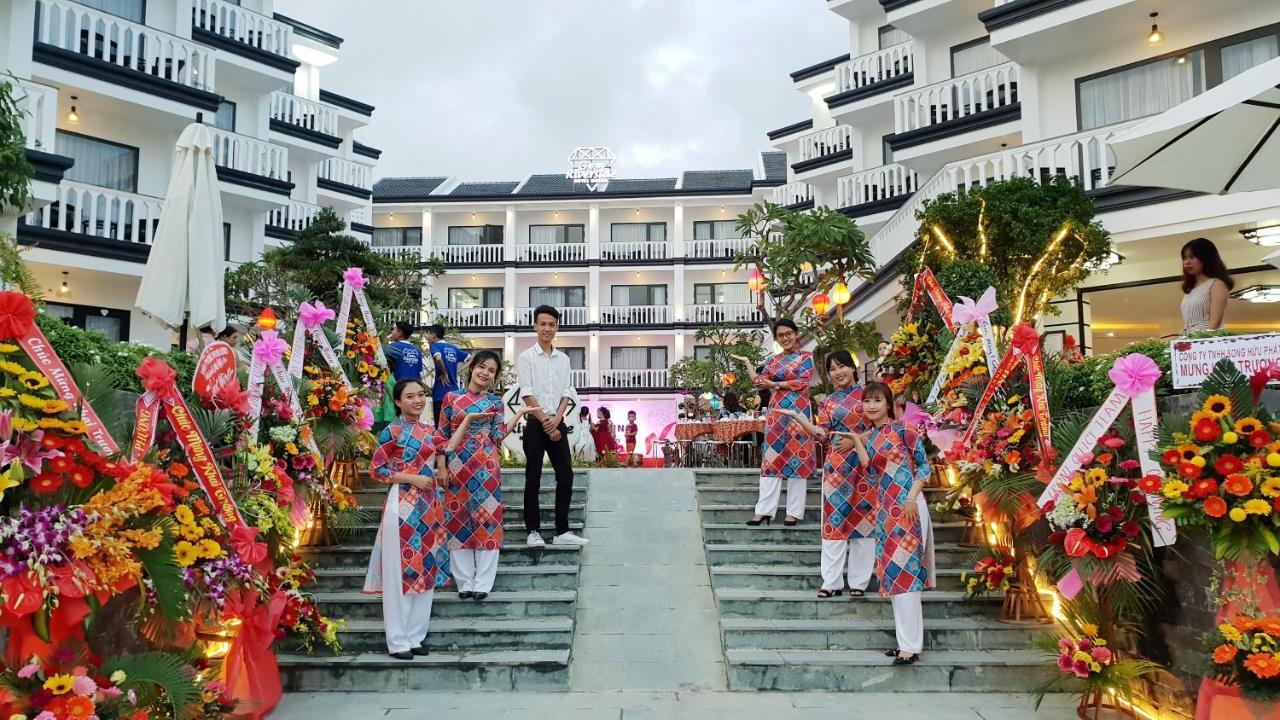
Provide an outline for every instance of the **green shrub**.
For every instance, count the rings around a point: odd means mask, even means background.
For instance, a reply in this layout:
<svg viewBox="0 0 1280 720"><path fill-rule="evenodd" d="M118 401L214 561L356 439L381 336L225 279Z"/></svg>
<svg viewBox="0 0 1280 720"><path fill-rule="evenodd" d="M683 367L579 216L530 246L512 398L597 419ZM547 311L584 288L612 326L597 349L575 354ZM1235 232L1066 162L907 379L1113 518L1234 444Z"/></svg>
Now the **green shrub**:
<svg viewBox="0 0 1280 720"><path fill-rule="evenodd" d="M63 362L70 367L78 363L101 366L108 372L117 388L140 393L143 389L134 371L147 356L155 356L168 362L176 370L178 387L190 399L192 380L197 359L195 355L179 350L162 352L148 346L134 343L113 341L100 333L84 330L68 325L57 318L38 314L37 323Z"/></svg>

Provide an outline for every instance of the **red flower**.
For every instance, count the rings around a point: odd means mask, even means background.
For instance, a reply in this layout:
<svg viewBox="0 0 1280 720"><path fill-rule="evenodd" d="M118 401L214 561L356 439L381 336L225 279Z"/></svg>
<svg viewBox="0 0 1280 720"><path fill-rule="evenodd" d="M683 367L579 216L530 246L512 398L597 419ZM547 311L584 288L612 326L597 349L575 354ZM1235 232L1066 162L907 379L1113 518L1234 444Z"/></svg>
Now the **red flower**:
<svg viewBox="0 0 1280 720"><path fill-rule="evenodd" d="M1243 471L1244 466L1242 460L1237 456L1233 454L1224 454L1215 462L1215 468L1220 475L1224 476Z"/></svg>
<svg viewBox="0 0 1280 720"><path fill-rule="evenodd" d="M1237 473L1226 477L1223 486L1226 492L1238 496L1246 496L1253 490L1253 484L1251 480L1245 476Z"/></svg>
<svg viewBox="0 0 1280 720"><path fill-rule="evenodd" d="M1201 418L1194 426L1193 431L1194 435L1199 442L1211 442L1217 439L1221 436L1221 428L1219 424L1216 420L1209 418Z"/></svg>
<svg viewBox="0 0 1280 720"><path fill-rule="evenodd" d="M67 479L76 487L82 489L89 487L93 482L95 477L93 471L86 467L78 465L70 468L67 474Z"/></svg>
<svg viewBox="0 0 1280 720"><path fill-rule="evenodd" d="M1206 515L1215 518L1221 518L1227 513L1227 503L1221 497L1215 496L1205 498L1203 509Z"/></svg>
<svg viewBox="0 0 1280 720"><path fill-rule="evenodd" d="M1138 486L1144 493L1151 494L1159 493L1162 486L1162 478L1157 475L1146 475L1138 482Z"/></svg>
<svg viewBox="0 0 1280 720"><path fill-rule="evenodd" d="M63 447L64 443L64 439L60 436L53 434L45 434L41 440L41 445L42 449L59 449Z"/></svg>
<svg viewBox="0 0 1280 720"><path fill-rule="evenodd" d="M1265 448L1271 441L1271 435L1265 430L1260 429L1250 434L1248 439L1251 446L1255 448Z"/></svg>
<svg viewBox="0 0 1280 720"><path fill-rule="evenodd" d="M1178 449L1170 449L1163 454L1162 459L1163 464L1175 466L1181 461L1182 457Z"/></svg>
<svg viewBox="0 0 1280 720"><path fill-rule="evenodd" d="M1186 494L1196 499L1205 498L1218 492L1218 482L1211 478L1202 478L1194 483Z"/></svg>
<svg viewBox="0 0 1280 720"><path fill-rule="evenodd" d="M24 293L17 291L5 291L0 293L0 340L10 340L26 336L31 329L36 316L36 312L33 302Z"/></svg>
<svg viewBox="0 0 1280 720"><path fill-rule="evenodd" d="M59 457L55 458L50 461L50 466L52 471L58 473L64 473L69 471L74 464L72 460L64 455Z"/></svg>
<svg viewBox="0 0 1280 720"><path fill-rule="evenodd" d="M33 477L30 483L31 489L35 492L41 494L49 494L58 490L63 485L63 479L60 475L50 472L46 472Z"/></svg>
<svg viewBox="0 0 1280 720"><path fill-rule="evenodd" d="M1192 463L1184 462L1179 467L1179 473L1184 477L1190 479L1197 479L1201 474L1201 468Z"/></svg>

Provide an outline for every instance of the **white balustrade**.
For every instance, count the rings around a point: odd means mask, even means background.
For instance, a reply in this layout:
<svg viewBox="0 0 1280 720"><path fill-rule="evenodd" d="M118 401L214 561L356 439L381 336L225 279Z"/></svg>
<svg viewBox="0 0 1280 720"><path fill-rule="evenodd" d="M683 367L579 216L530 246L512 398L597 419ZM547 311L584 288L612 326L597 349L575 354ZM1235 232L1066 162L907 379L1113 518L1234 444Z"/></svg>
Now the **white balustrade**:
<svg viewBox="0 0 1280 720"><path fill-rule="evenodd" d="M640 305L610 306L601 307L601 318L603 323L608 324L633 325L648 324L664 324L672 322L671 305Z"/></svg>
<svg viewBox="0 0 1280 720"><path fill-rule="evenodd" d="M319 206L301 201L292 200L287 203L269 212L267 225L297 232L305 229L315 220L321 210Z"/></svg>
<svg viewBox="0 0 1280 720"><path fill-rule="evenodd" d="M417 261L421 259L422 249L420 246L371 246L371 249L380 254L385 255L395 260L406 260Z"/></svg>
<svg viewBox="0 0 1280 720"><path fill-rule="evenodd" d="M213 136L213 144L215 163L220 166L260 176L285 181L288 176L288 154L286 148L260 139L216 128L209 127L210 131Z"/></svg>
<svg viewBox="0 0 1280 720"><path fill-rule="evenodd" d="M900 133L923 128L1018 103L1019 66L1015 63L1008 62L895 95L895 132Z"/></svg>
<svg viewBox="0 0 1280 720"><path fill-rule="evenodd" d="M570 379L571 385L575 388L583 388L588 386L588 371L585 369L570 369Z"/></svg>
<svg viewBox="0 0 1280 720"><path fill-rule="evenodd" d="M292 45L292 26L243 7L236 3L225 0L194 0L192 25L210 32L263 51L284 57L289 57Z"/></svg>
<svg viewBox="0 0 1280 720"><path fill-rule="evenodd" d="M445 263L465 263L469 264L482 263L499 263L503 261L503 244L484 244L482 245L448 245L435 248L437 254Z"/></svg>
<svg viewBox="0 0 1280 720"><path fill-rule="evenodd" d="M340 158L328 158L320 163L318 178L366 190L372 189L372 169L368 166Z"/></svg>
<svg viewBox="0 0 1280 720"><path fill-rule="evenodd" d="M350 210L349 219L349 223L358 223L368 225L372 225L372 213L370 207L358 207Z"/></svg>
<svg viewBox="0 0 1280 720"><path fill-rule="evenodd" d="M125 242L151 244L163 205L164 199L65 180L58 185L56 201L25 216L25 224L43 228Z"/></svg>
<svg viewBox="0 0 1280 720"><path fill-rule="evenodd" d="M588 308L575 306L557 308L561 313L560 326L579 326L588 324ZM533 307L523 307L516 310L516 325L528 327L533 326Z"/></svg>
<svg viewBox="0 0 1280 720"><path fill-rule="evenodd" d="M839 93L850 91L913 72L913 41L905 41L877 51L856 57L842 63L835 67Z"/></svg>
<svg viewBox="0 0 1280 720"><path fill-rule="evenodd" d="M7 78L11 82L16 81L13 97L18 109L18 119L21 126L26 147L52 153L54 148L57 114L57 88L27 80L12 78Z"/></svg>
<svg viewBox="0 0 1280 720"><path fill-rule="evenodd" d="M869 169L840 178L837 183L837 207L843 208L857 206L890 198L911 194L919 187L919 178L916 172L898 164L892 164Z"/></svg>
<svg viewBox="0 0 1280 720"><path fill-rule="evenodd" d="M608 388L655 388L666 387L668 383L668 369L649 368L651 369L610 369L601 371L602 379L602 386Z"/></svg>
<svg viewBox="0 0 1280 720"><path fill-rule="evenodd" d="M452 324L460 328L493 327L501 327L504 323L504 309L500 307L485 307L468 309L450 308L440 309L438 313Z"/></svg>
<svg viewBox="0 0 1280 720"><path fill-rule="evenodd" d="M517 245L517 260L523 262L585 262L587 258L586 243L527 243Z"/></svg>
<svg viewBox="0 0 1280 720"><path fill-rule="evenodd" d="M763 322L763 318L759 308L755 304L745 303L729 303L727 304L694 304L686 306L690 322L706 324L737 322Z"/></svg>
<svg viewBox="0 0 1280 720"><path fill-rule="evenodd" d="M693 240L687 242L687 254L688 258L709 259L723 259L727 261L732 261L740 253L748 252L754 245L749 238L721 238L723 239Z"/></svg>
<svg viewBox="0 0 1280 720"><path fill-rule="evenodd" d="M80 4L63 0L36 0L35 41L189 87L212 91L215 86L215 51L175 35Z"/></svg>
<svg viewBox="0 0 1280 720"><path fill-rule="evenodd" d="M815 197L814 186L804 182L794 182L771 189L771 201L785 207L814 201Z"/></svg>
<svg viewBox="0 0 1280 720"><path fill-rule="evenodd" d="M270 96L269 109L269 118L305 129L332 136L338 136L338 115L336 109L325 104L281 91L273 91Z"/></svg>
<svg viewBox="0 0 1280 720"><path fill-rule="evenodd" d="M817 159L850 151L852 147L853 135L853 130L851 126L842 124L806 134L798 139L799 161L803 162Z"/></svg>
<svg viewBox="0 0 1280 720"><path fill-rule="evenodd" d="M608 260L662 260L670 257L669 243L665 242L642 241L632 242L628 241L624 242L607 241L601 243L601 259Z"/></svg>

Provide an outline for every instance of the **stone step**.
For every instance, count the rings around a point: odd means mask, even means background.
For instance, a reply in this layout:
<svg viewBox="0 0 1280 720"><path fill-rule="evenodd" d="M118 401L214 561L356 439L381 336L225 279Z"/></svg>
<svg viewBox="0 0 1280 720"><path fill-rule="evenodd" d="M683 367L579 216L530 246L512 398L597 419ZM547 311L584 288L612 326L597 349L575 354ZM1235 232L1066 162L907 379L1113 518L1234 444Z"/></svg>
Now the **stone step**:
<svg viewBox="0 0 1280 720"><path fill-rule="evenodd" d="M707 523L703 525L703 538L708 543L819 543L821 539L821 527L816 520L803 522L793 528L783 525L780 518L770 525L746 526L743 517L750 518L750 511L744 515L738 515L739 522ZM959 541L963 532L964 522L934 522L932 526L937 542L955 543Z"/></svg>
<svg viewBox="0 0 1280 720"><path fill-rule="evenodd" d="M388 489L384 486L375 486L358 489L353 492L361 506L370 507L381 507ZM550 483L544 482L539 491L540 504L546 505L554 502L555 492L554 478L550 478ZM504 485L500 487L501 496L505 499L518 499L522 506L523 500L523 484L519 485ZM573 503L585 503L587 498L587 488L575 482L572 499Z"/></svg>
<svg viewBox="0 0 1280 720"><path fill-rule="evenodd" d="M504 514L504 519L523 520L523 500L518 497L504 497L502 501ZM555 511L553 502L539 503L539 514L542 525L554 524ZM584 522L586 502L579 503L570 503L569 514L570 522ZM383 507L384 499L378 499L375 504L361 505L369 515L367 517L374 522L379 517Z"/></svg>
<svg viewBox="0 0 1280 720"><path fill-rule="evenodd" d="M1059 673L1055 665L1041 653L1027 650L961 650L924 652L915 665L895 667L879 650L784 650L736 649L726 651L729 686L732 690L761 689L787 691L808 690L898 692L1026 692Z"/></svg>
<svg viewBox="0 0 1280 720"><path fill-rule="evenodd" d="M741 468L735 469L717 468L715 469L694 469L695 475L695 486L699 488L706 486L737 486L747 484L757 485L760 475L759 468Z"/></svg>
<svg viewBox="0 0 1280 720"><path fill-rule="evenodd" d="M495 579L494 591L549 590L576 590L578 583L578 569L576 565L567 564L521 565L501 565ZM363 588L366 567L340 567L320 568L316 570L317 581L311 590L318 592L359 591Z"/></svg>
<svg viewBox="0 0 1280 720"><path fill-rule="evenodd" d="M730 564L709 567L712 587L772 589L810 589L815 592L822 587L822 580L818 566L798 568L774 565ZM967 571L959 568L942 568L937 571L938 590L963 590L961 575ZM869 592L875 592L878 585L873 575Z"/></svg>
<svg viewBox="0 0 1280 720"><path fill-rule="evenodd" d="M754 508L759 496L758 481L747 484L712 486L699 485L696 490L700 506L729 504L744 505ZM808 501L816 507L821 501L821 486L816 480L808 484ZM947 488L929 486L924 489L926 499L932 504L946 494ZM785 504L785 487L782 500Z"/></svg>
<svg viewBox="0 0 1280 720"><path fill-rule="evenodd" d="M853 601L846 599L819 599L811 590L763 590L751 588L715 588L714 592L722 618L736 616L744 617L790 619L837 618L892 619L892 609L889 599L873 593ZM977 617L994 618L1002 601L998 595L966 600L962 592L934 590L922 594L926 626L932 618Z"/></svg>
<svg viewBox="0 0 1280 720"><path fill-rule="evenodd" d="M338 537L343 543L364 544L371 544L376 537L378 526L375 518L370 518L373 522L356 525L342 530ZM503 540L524 541L527 537L527 533L520 515L513 516L509 513L504 513L503 529L506 536ZM571 521L569 525L571 531L585 537L584 523L580 520L576 521ZM554 527L554 517L550 522L546 527Z"/></svg>
<svg viewBox="0 0 1280 720"><path fill-rule="evenodd" d="M796 650L883 650L897 646L893 619L828 618L806 619L746 618L731 617L720 620L724 645L727 650L749 649ZM985 618L971 617L931 618L925 622L925 650L1027 650L1034 636L1051 631L1042 626L1025 626L1006 624Z"/></svg>
<svg viewBox="0 0 1280 720"><path fill-rule="evenodd" d="M543 534L549 543L543 548L530 548L525 545L523 536L518 543L513 536L502 547L499 571L501 575L504 566L552 564L571 564L576 566L580 561L581 546L559 546L550 543L551 532L544 529ZM342 544L329 547L305 547L297 549L300 556L315 567L367 567L372 549L372 543L364 544Z"/></svg>
<svg viewBox="0 0 1280 720"><path fill-rule="evenodd" d="M794 568L819 568L821 547L818 542L800 544L768 543L723 543L706 545L708 565L715 566L729 564L782 565ZM969 568L976 549L946 543L936 543L935 556L938 568Z"/></svg>
<svg viewBox="0 0 1280 720"><path fill-rule="evenodd" d="M450 652L437 652L410 660L398 660L378 652L333 657L294 655L283 655L278 658L283 689L290 692L379 692L484 690L489 691L547 691L567 689L570 650L566 648L546 650L513 650Z"/></svg>
<svg viewBox="0 0 1280 720"><path fill-rule="evenodd" d="M482 601L459 599L455 590L438 590L433 603L432 618L515 617L573 617L577 591L551 590L534 590L495 592ZM382 617L381 596L354 591L314 593L314 597L323 614L329 617L351 619L378 619Z"/></svg>
<svg viewBox="0 0 1280 720"><path fill-rule="evenodd" d="M506 650L543 650L566 649L572 645L574 621L572 617L475 617L433 618L426 643L433 652L460 652ZM344 630L339 633L344 653L379 652L386 650L384 627L381 619L354 619L348 621Z"/></svg>

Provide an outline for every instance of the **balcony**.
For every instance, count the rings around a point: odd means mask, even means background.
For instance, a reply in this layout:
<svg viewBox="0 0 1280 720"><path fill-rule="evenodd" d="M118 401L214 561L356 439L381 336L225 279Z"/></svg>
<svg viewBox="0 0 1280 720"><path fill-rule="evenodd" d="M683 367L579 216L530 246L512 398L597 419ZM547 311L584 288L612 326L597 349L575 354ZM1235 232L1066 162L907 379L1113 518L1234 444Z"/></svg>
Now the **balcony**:
<svg viewBox="0 0 1280 720"><path fill-rule="evenodd" d="M500 307L485 307L464 309L456 308L447 308L438 310L439 316L447 320L450 324L460 328L489 328L502 327L504 323L504 309Z"/></svg>
<svg viewBox="0 0 1280 720"><path fill-rule="evenodd" d="M916 172L897 163L870 169L840 178L837 183L837 207L854 217L896 209L919 187L919 179Z"/></svg>
<svg viewBox="0 0 1280 720"><path fill-rule="evenodd" d="M370 199L372 192L372 169L368 166L340 158L329 158L322 161L318 169L317 188L363 199Z"/></svg>
<svg viewBox="0 0 1280 720"><path fill-rule="evenodd" d="M589 318L588 308L571 306L558 308L562 315L560 322L561 326L584 326L588 324ZM533 325L533 308L526 307L516 309L516 325L528 328Z"/></svg>
<svg viewBox="0 0 1280 720"><path fill-rule="evenodd" d="M672 322L672 309L670 305L636 305L632 306L601 306L601 319L603 323L614 325L657 325L668 324Z"/></svg>
<svg viewBox="0 0 1280 720"><path fill-rule="evenodd" d="M760 310L756 305L748 303L728 303L726 304L694 304L687 306L690 322L700 324L739 323L763 323L763 316Z"/></svg>
<svg viewBox="0 0 1280 720"><path fill-rule="evenodd" d="M117 84L210 111L216 111L220 98L215 92L215 51L174 35L80 4L63 0L36 0L36 24L32 57L38 62Z"/></svg>
<svg viewBox="0 0 1280 720"><path fill-rule="evenodd" d="M411 261L416 262L421 260L422 256L422 248L419 246L371 246L371 249L379 254L384 255L398 261Z"/></svg>
<svg viewBox="0 0 1280 720"><path fill-rule="evenodd" d="M718 239L695 239L687 242L687 259L712 260L726 262L733 262L738 254L749 252L754 245L749 238L722 238Z"/></svg>
<svg viewBox="0 0 1280 720"><path fill-rule="evenodd" d="M104 257L144 262L163 207L163 199L129 192L64 180L58 187L56 202L23 216L24 229L18 233L25 239L33 238L43 247Z"/></svg>
<svg viewBox="0 0 1280 720"><path fill-rule="evenodd" d="M522 262L547 263L578 263L585 262L587 258L586 243L526 243L517 245L517 261Z"/></svg>
<svg viewBox="0 0 1280 720"><path fill-rule="evenodd" d="M601 371L602 388L635 389L661 388L667 387L668 369L650 368L648 369L610 369Z"/></svg>
<svg viewBox="0 0 1280 720"><path fill-rule="evenodd" d="M845 105L895 89L911 86L914 78L913 41L907 41L848 60L836 67L837 93L826 98L827 106L834 108Z"/></svg>
<svg viewBox="0 0 1280 720"><path fill-rule="evenodd" d="M275 19L242 7L238 3L225 0L195 0L192 12L192 37L199 41L242 56L262 62L277 69L291 73L297 69L299 63L290 57L293 34L292 27Z"/></svg>
<svg viewBox="0 0 1280 720"><path fill-rule="evenodd" d="M257 138L211 127L210 131L213 137L214 158L220 180L288 196L294 186L288 179L288 153L286 148Z"/></svg>
<svg viewBox="0 0 1280 720"><path fill-rule="evenodd" d="M902 93L895 97L895 134L887 140L893 150L916 146L948 136L991 126L1018 119L1020 115L1018 92L1019 66L1009 62Z"/></svg>
<svg viewBox="0 0 1280 720"><path fill-rule="evenodd" d="M501 263L503 259L503 244L473 244L471 245L448 245L434 248L436 255L448 264L463 264L467 265Z"/></svg>
<svg viewBox="0 0 1280 720"><path fill-rule="evenodd" d="M18 119L24 136L26 148L51 153L54 149L57 114L57 102L58 88L22 79L8 78L10 82L17 80L14 95L18 110Z"/></svg>
<svg viewBox="0 0 1280 720"><path fill-rule="evenodd" d="M853 127L846 125L838 125L803 135L798 141L798 162L792 165L792 170L798 174L851 160L853 156Z"/></svg>
<svg viewBox="0 0 1280 720"><path fill-rule="evenodd" d="M671 257L668 243L661 241L630 241L622 242L609 241L601 243L601 259L608 261L646 261L665 260Z"/></svg>
<svg viewBox="0 0 1280 720"><path fill-rule="evenodd" d="M270 96L269 107L270 128L273 130L292 137L334 149L341 145L341 139L339 135L338 116L336 109L316 101L309 100L283 91L273 91Z"/></svg>
<svg viewBox="0 0 1280 720"><path fill-rule="evenodd" d="M281 239L292 239L299 232L307 228L316 218L321 210L320 206L296 200L291 200L287 203L269 212L266 226L266 235Z"/></svg>
<svg viewBox="0 0 1280 720"><path fill-rule="evenodd" d="M588 386L588 371L585 369L570 369L570 379L571 385L575 388L583 388Z"/></svg>
<svg viewBox="0 0 1280 720"><path fill-rule="evenodd" d="M794 182L771 189L771 201L776 204L781 205L789 209L798 210L812 208L815 202L815 191L813 186L804 182Z"/></svg>

